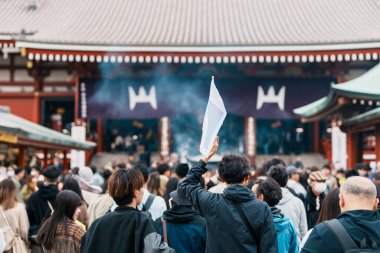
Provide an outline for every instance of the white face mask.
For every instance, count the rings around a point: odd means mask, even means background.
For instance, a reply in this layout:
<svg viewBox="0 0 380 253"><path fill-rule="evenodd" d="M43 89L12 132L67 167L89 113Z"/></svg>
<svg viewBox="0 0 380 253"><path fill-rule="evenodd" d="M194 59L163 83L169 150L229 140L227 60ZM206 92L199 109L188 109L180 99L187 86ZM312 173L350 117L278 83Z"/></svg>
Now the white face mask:
<svg viewBox="0 0 380 253"><path fill-rule="evenodd" d="M13 170L11 170L7 172L8 177L13 177L15 174Z"/></svg>
<svg viewBox="0 0 380 253"><path fill-rule="evenodd" d="M327 184L324 182L316 182L314 188L315 191L319 193L321 193L325 192L327 188Z"/></svg>
<svg viewBox="0 0 380 253"><path fill-rule="evenodd" d="M40 174L36 171L32 170L31 172L31 176L37 176Z"/></svg>

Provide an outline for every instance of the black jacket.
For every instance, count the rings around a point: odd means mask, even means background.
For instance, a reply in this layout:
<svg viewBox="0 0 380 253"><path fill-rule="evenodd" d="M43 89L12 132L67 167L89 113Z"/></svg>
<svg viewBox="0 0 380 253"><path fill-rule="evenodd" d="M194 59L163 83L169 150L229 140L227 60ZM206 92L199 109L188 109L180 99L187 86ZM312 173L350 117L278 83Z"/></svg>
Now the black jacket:
<svg viewBox="0 0 380 253"><path fill-rule="evenodd" d="M379 247L380 245L380 221L377 220L376 213L372 211L362 210L357 210L355 211L348 211L341 214L337 218L342 224L355 243L356 243L359 248L361 242L367 240L368 245L370 240L371 240L376 242ZM322 223L314 228L300 253L323 253L327 252L340 253L344 253L334 234Z"/></svg>
<svg viewBox="0 0 380 253"><path fill-rule="evenodd" d="M56 197L59 192L57 185L41 185L37 192L32 193L28 201L26 209L30 225L29 234L30 239L34 242L32 237L36 235L42 223L46 218L50 216L51 210L48 204L48 200L53 207L55 202Z"/></svg>
<svg viewBox="0 0 380 253"><path fill-rule="evenodd" d="M307 187L306 204L306 209L308 228L310 229L314 227L316 222L318 219L321 208L325 197L325 193L320 194L319 199L319 201L312 191L311 187L309 186ZM317 208L317 200L319 203L319 208Z"/></svg>
<svg viewBox="0 0 380 253"><path fill-rule="evenodd" d="M178 205L174 205L171 209L164 212L162 218L158 218L156 221L160 231L162 237L163 235L163 230L162 219L166 220L167 224L167 230L168 242L169 246L176 250L177 253L198 253L205 252L206 246L206 220L197 212L188 206Z"/></svg>
<svg viewBox="0 0 380 253"><path fill-rule="evenodd" d="M233 185L226 188L223 194L215 194L202 189L199 184L201 176L207 171L206 164L201 162L190 170L185 179L179 186L191 202L198 207L202 215L206 218L207 224L207 233L206 252L213 252L224 253L237 252L242 253L246 252L253 253L258 252L257 247L259 247L261 253L277 253L277 236L269 206L264 202L257 200L251 190L241 185ZM243 208L259 239L259 243L254 239L254 235L250 234L249 224L246 224L238 209L237 204Z"/></svg>
<svg viewBox="0 0 380 253"><path fill-rule="evenodd" d="M94 221L82 239L80 251L82 253L103 253L110 252L147 253L170 252L167 244L161 244L161 237L158 233L158 230L151 218L134 208L123 206L118 206L115 210Z"/></svg>

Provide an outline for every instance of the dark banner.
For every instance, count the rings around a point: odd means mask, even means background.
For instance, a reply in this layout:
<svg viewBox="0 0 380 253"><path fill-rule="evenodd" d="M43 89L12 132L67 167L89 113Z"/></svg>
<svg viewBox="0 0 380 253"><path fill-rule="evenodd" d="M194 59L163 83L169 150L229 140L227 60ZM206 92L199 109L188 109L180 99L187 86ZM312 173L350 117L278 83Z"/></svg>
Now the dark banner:
<svg viewBox="0 0 380 253"><path fill-rule="evenodd" d="M203 114L206 108L209 93L211 78L202 78L195 80L163 77L161 78L131 78L109 79L81 79L79 83L79 116L83 118L122 119L147 119L186 113ZM215 77L215 83L223 99L227 112L233 114L243 116L250 116L263 119L289 119L294 118L293 109L310 103L328 94L333 79L329 78L251 78L244 77L240 78L221 78Z"/></svg>

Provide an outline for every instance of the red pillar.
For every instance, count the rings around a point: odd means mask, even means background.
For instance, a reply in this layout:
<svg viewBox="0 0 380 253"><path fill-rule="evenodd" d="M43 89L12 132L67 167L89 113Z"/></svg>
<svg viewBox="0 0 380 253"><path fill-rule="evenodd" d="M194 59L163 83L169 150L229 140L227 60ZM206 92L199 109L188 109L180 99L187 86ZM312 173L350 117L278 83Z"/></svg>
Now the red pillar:
<svg viewBox="0 0 380 253"><path fill-rule="evenodd" d="M321 145L320 138L320 126L319 121L314 121L312 127L313 125L313 153L321 153L321 152L320 143Z"/></svg>
<svg viewBox="0 0 380 253"><path fill-rule="evenodd" d="M24 153L24 149L26 149L22 146L19 146L18 161L18 166L22 168L24 168L25 164Z"/></svg>
<svg viewBox="0 0 380 253"><path fill-rule="evenodd" d="M33 122L39 124L40 124L41 116L41 97L39 92L35 92L34 94L33 105Z"/></svg>
<svg viewBox="0 0 380 253"><path fill-rule="evenodd" d="M378 124L375 126L375 130L376 144L375 148L376 158L376 162L379 162L380 160L380 124Z"/></svg>
<svg viewBox="0 0 380 253"><path fill-rule="evenodd" d="M98 137L97 144L97 152L102 152L104 151L103 136L103 120L101 119L97 119L97 139Z"/></svg>
<svg viewBox="0 0 380 253"><path fill-rule="evenodd" d="M63 155L62 168L63 166L62 171L65 173L67 171L68 167L67 164L68 166L67 157L67 150L65 150L63 151Z"/></svg>
<svg viewBox="0 0 380 253"><path fill-rule="evenodd" d="M47 167L48 157L47 158L48 154L48 150L46 149L43 150L44 155L43 164L43 170Z"/></svg>
<svg viewBox="0 0 380 253"><path fill-rule="evenodd" d="M39 93L43 92L43 83L44 77L41 73L41 66L38 64L37 63L34 67L35 75L33 76L34 80L34 84L35 88L33 104L33 121L38 124L40 124L41 116L41 94Z"/></svg>
<svg viewBox="0 0 380 253"><path fill-rule="evenodd" d="M348 157L347 162L347 168L350 169L354 167L357 163L358 161L358 134L356 133L352 133L352 130L347 130L347 153Z"/></svg>
<svg viewBox="0 0 380 253"><path fill-rule="evenodd" d="M56 151L54 150L50 150L49 154L50 152L50 160L49 164L52 165L54 164L55 154Z"/></svg>
<svg viewBox="0 0 380 253"><path fill-rule="evenodd" d="M77 75L76 75L74 80L75 82L75 110L74 115L75 121L76 123L79 119L79 114L78 116L79 108L79 94L80 96L79 91L80 93L79 86L79 79Z"/></svg>

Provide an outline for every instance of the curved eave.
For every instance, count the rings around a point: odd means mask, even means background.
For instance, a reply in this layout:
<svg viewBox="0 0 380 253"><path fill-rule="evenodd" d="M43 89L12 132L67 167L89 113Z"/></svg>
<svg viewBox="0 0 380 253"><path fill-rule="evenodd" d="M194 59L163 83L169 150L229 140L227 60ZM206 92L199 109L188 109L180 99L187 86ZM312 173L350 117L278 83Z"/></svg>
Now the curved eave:
<svg viewBox="0 0 380 253"><path fill-rule="evenodd" d="M66 62L129 63L209 63L234 63L295 63L332 62L374 60L380 59L380 48L364 50L326 51L296 51L287 49L291 51L261 51L257 48L239 47L216 47L211 46L205 47L127 47L104 47L94 48L91 46L83 46L66 48L65 46L47 49L42 46L39 48L31 48L21 47L22 56L27 57L28 60Z"/></svg>
<svg viewBox="0 0 380 253"><path fill-rule="evenodd" d="M350 98L355 99L375 100L380 100L380 94L374 94L363 92L358 91L354 91L339 89L341 90L335 89L336 93L339 95ZM380 81L379 83L379 89L380 87Z"/></svg>
<svg viewBox="0 0 380 253"><path fill-rule="evenodd" d="M51 143L42 141L38 141L34 139L30 139L26 137L22 136L17 136L17 142L12 144L29 147L32 147L38 149L42 149L61 150L69 150L73 149L86 150L91 150L89 149L85 149L71 146L56 144L58 143Z"/></svg>
<svg viewBox="0 0 380 253"><path fill-rule="evenodd" d="M22 48L36 49L55 50L81 51L102 52L172 52L193 53L200 52L198 53L223 52L309 52L330 51L378 49L380 48L380 41L370 42L337 43L321 44L302 44L280 45L254 45L250 46L242 45L192 45L126 45L107 45L85 44L37 42L31 41L17 41L15 46Z"/></svg>
<svg viewBox="0 0 380 253"><path fill-rule="evenodd" d="M92 149L96 147L96 143L69 140L64 140L53 138L48 138L44 136L40 135L32 134L19 128L9 128L11 127L0 126L0 133L4 133L9 134L16 135L18 138L21 137L21 142L14 144L19 144L24 145L25 141L29 143L33 146L45 146L49 148L64 149L68 150L71 149L88 150Z"/></svg>
<svg viewBox="0 0 380 253"><path fill-rule="evenodd" d="M346 127L356 126L363 125L367 125L371 124L372 126L375 122L379 122L380 120L380 107L375 109L374 109L365 113L355 116L344 121L343 122L343 126Z"/></svg>
<svg viewBox="0 0 380 253"><path fill-rule="evenodd" d="M331 114L347 103L347 102L348 101L341 97L337 97L337 95L333 92L329 92L331 93L327 96L322 98L312 103L302 107L298 108L293 111L296 114L301 118L302 122L310 122L322 119Z"/></svg>
<svg viewBox="0 0 380 253"><path fill-rule="evenodd" d="M352 98L361 99L371 99L380 100L380 64L378 64L372 68L365 73L360 76L356 78L343 83L337 84L332 84L332 88L337 94L348 97Z"/></svg>
<svg viewBox="0 0 380 253"><path fill-rule="evenodd" d="M330 106L334 101L334 94L330 93L329 95L311 103L302 107L294 109L293 112L297 115L303 118L309 118L314 116L320 113Z"/></svg>

